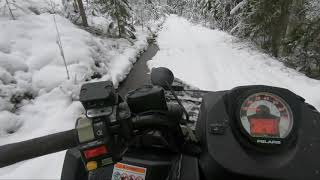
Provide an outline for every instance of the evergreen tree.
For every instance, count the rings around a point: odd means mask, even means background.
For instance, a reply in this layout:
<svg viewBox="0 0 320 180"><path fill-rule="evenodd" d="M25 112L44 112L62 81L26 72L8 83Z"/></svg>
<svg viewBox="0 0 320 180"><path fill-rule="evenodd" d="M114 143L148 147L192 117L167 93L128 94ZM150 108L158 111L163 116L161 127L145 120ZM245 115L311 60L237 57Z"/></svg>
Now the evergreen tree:
<svg viewBox="0 0 320 180"><path fill-rule="evenodd" d="M110 28L115 27L117 30L117 35L118 37L128 39L128 40L136 38L134 34L135 30L133 26L130 22L131 18L132 10L127 0L97 0L94 2L101 5L101 12L104 13L109 13L110 15L116 23L110 25Z"/></svg>
<svg viewBox="0 0 320 180"><path fill-rule="evenodd" d="M289 63L294 65L300 70L306 72L307 75L314 76L320 76L320 43L319 45L320 37L320 3L313 0L294 0L294 6L292 9L289 28L288 28L286 36L286 40L284 44L284 48L283 55L287 58Z"/></svg>
<svg viewBox="0 0 320 180"><path fill-rule="evenodd" d="M134 14L135 24L141 25L143 30L143 28L144 28L148 20L148 17L150 17L146 15L146 5L145 0L133 0L129 3L133 4L133 7L132 7Z"/></svg>

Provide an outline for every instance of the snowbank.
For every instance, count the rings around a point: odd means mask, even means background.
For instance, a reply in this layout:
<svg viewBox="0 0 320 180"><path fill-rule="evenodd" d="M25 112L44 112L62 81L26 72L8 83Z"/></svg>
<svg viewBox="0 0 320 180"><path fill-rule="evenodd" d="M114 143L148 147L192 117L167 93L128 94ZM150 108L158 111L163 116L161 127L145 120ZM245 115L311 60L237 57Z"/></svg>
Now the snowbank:
<svg viewBox="0 0 320 180"><path fill-rule="evenodd" d="M12 19L10 12L8 8L5 4L6 4L6 1L10 4L10 8L15 19L19 19L22 16L24 16L28 14L40 14L49 12L53 13L54 12L61 12L62 6L62 0L19 0L21 1L11 0L2 0L4 1L0 1L0 9L1 13L0 14L0 18L8 19Z"/></svg>
<svg viewBox="0 0 320 180"><path fill-rule="evenodd" d="M67 80L66 70L57 45L55 27L52 14L43 14L38 16L32 15L21 17L17 21L7 20L0 21L1 30L0 37L0 63L1 67L0 71L2 83L1 84L2 89L1 94L4 98L9 104L12 96L18 92L22 95L31 89L34 96L37 96L41 92L48 92L62 84ZM92 75L95 73L102 75L104 80L113 80L116 86L125 76L129 71L139 52L144 49L147 45L146 39L148 35L146 32L138 31L138 39L132 47L128 41L121 39L100 39L93 36L89 33L78 28L72 24L66 19L57 15L56 17L66 59L71 78L70 83L78 83L90 80ZM11 109L2 107L0 110L13 110Z"/></svg>
<svg viewBox="0 0 320 180"><path fill-rule="evenodd" d="M147 39L150 33L145 30L137 29L137 40L131 44L128 40L96 37L74 25L68 20L58 15L55 16L60 34L70 78L68 81L66 70L57 43L57 36L52 14L43 13L39 15L26 14L14 20L6 18L0 18L0 139L0 145L8 144L74 128L75 119L83 112L83 107L77 100L81 84L87 81L97 81L92 75L102 76L101 80L112 80L116 87L128 74L140 52L148 46ZM0 168L0 179L59 179L64 156L64 152L23 162L4 168Z"/></svg>
<svg viewBox="0 0 320 180"><path fill-rule="evenodd" d="M247 45L239 43L236 38L223 32L216 30L211 30L200 26L194 25L182 18L172 15L167 20L163 28L158 37L158 43L160 50L149 64L149 68L163 66L170 68L178 78L202 89L215 91L229 89L233 88L237 86L259 84L275 86L287 88L306 99L306 101L313 105L320 111L320 81L311 79L302 74L284 66L283 64L267 55L247 47Z"/></svg>

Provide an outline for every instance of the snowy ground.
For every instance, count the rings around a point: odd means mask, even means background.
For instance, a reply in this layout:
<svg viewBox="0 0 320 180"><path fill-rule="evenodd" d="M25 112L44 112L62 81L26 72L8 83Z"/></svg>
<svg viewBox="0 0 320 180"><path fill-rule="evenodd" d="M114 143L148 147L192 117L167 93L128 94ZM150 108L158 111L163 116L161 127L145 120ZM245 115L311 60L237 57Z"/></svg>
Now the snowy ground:
<svg viewBox="0 0 320 180"><path fill-rule="evenodd" d="M281 63L265 54L251 48L244 44L239 42L236 38L218 30L212 30L192 24L183 18L172 15L167 20L163 28L158 37L158 44L160 49L152 61L148 62L149 68L162 66L170 68L174 72L175 76L186 82L205 90L225 90L233 88L237 86L260 84L287 88L306 99L306 101L313 105L320 111L320 81L311 79L300 73L292 69L286 67Z"/></svg>
<svg viewBox="0 0 320 180"><path fill-rule="evenodd" d="M8 15L0 16L0 145L21 141L73 128L76 119L83 111L81 104L77 100L81 84L88 80L95 81L92 76L96 74L102 75L100 80L112 80L116 86L125 78L140 52L148 46L147 38L151 33L146 29L137 28L137 38L132 46L128 40L96 37L74 25L67 19L59 15L55 15L57 24L60 34L68 69L70 73L70 80L68 80L64 64L57 43L57 35L52 14L45 13L50 7L49 1L43 0L27 0L18 4L24 9L15 9L14 12L16 20L11 20ZM23 162L0 169L0 179L59 179L65 152L54 154ZM55 8L59 8L61 0L53 0ZM35 15L28 7L34 7L41 15ZM96 26L100 21L95 21Z"/></svg>

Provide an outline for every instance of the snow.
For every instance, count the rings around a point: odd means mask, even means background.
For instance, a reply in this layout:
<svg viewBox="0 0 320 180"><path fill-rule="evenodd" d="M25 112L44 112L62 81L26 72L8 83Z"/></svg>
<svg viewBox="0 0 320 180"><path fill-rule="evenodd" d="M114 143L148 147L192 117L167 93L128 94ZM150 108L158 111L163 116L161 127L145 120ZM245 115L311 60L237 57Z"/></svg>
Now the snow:
<svg viewBox="0 0 320 180"><path fill-rule="evenodd" d="M29 68L27 66L18 56L12 55L11 56L7 54L3 53L1 53L0 56L0 67L1 67L7 70L8 72L13 73L16 71L25 71Z"/></svg>
<svg viewBox="0 0 320 180"><path fill-rule="evenodd" d="M46 13L50 7L47 1L27 0L20 4L26 9L31 6L39 10L40 15L36 15L30 11L13 10L18 20L11 20L8 15L0 16L0 139L0 145L17 142L74 128L75 121L83 111L81 103L77 101L81 85L87 81L98 81L90 77L97 72L102 76L101 80L112 80L116 87L128 74L141 51L147 47L147 38L151 35L147 29L138 28L136 33L137 39L132 42L122 39L114 39L106 37L97 37L74 25L67 19L57 14L55 17L60 34L67 65L70 75L69 81L57 42L57 35L53 18L53 14ZM61 172L65 151L19 163L0 169L0 179L59 179ZM92 19L92 23L104 25L99 19ZM52 1L59 6L58 0Z"/></svg>
<svg viewBox="0 0 320 180"><path fill-rule="evenodd" d="M21 122L16 115L11 113L7 111L1 111L0 114L0 135L4 135L11 131L15 131L17 129L21 126Z"/></svg>
<svg viewBox="0 0 320 180"><path fill-rule="evenodd" d="M320 111L320 81L311 79L300 73L292 69L286 67L280 62L275 59L252 48L246 44L242 43L236 38L228 34L221 31L208 29L198 25L194 25L183 18L171 15L165 23L163 28L158 37L158 43L160 50L148 64L149 68L162 66L170 68L176 76L182 80L200 88L204 90L210 90L214 91L231 89L237 86L261 84L286 88L305 98L307 102L313 105Z"/></svg>
<svg viewBox="0 0 320 180"><path fill-rule="evenodd" d="M0 169L1 170L0 175L0 179L12 180L23 179L34 180L39 179L37 180L50 179L60 179L60 175L62 171L62 166L61 162L63 162L66 151L62 151L57 153L45 156L40 157L35 159L28 160L28 162L21 163L15 164L11 166L5 167Z"/></svg>
<svg viewBox="0 0 320 180"><path fill-rule="evenodd" d="M3 18L0 22L1 31L0 36L0 63L1 67L0 72L4 90L0 93L8 102L12 95L2 94L10 89L9 93L14 94L19 90L23 94L29 91L23 91L19 86L23 84L27 89L32 89L32 94L37 96L40 91L49 91L57 87L67 81L67 76L65 68L56 40L56 35L53 15L49 14L43 14L39 15L32 15L22 16L17 20L14 21ZM87 32L76 27L66 19L56 14L57 25L59 29L65 55L72 80L76 80L79 82L83 82L96 72L104 76L103 80L112 80L117 88L118 82L124 79L126 74L130 71L131 67L140 51L144 49L147 45L146 39L148 35L147 31L138 30L137 34L138 38L131 47L131 43L126 40L118 39L97 38ZM11 110L6 108L0 110ZM99 66L95 66L98 62ZM16 76L20 73L20 77Z"/></svg>
<svg viewBox="0 0 320 180"><path fill-rule="evenodd" d="M47 12L54 12L52 11L59 12L62 7L62 1L60 0L22 0L18 1L14 0L7 0L9 4L14 16L16 19L27 14L39 14ZM4 1L6 0L0 1L0 10L1 12L0 17L5 17L7 20L9 16L11 20L11 17L8 9L6 5L5 7L6 1Z"/></svg>

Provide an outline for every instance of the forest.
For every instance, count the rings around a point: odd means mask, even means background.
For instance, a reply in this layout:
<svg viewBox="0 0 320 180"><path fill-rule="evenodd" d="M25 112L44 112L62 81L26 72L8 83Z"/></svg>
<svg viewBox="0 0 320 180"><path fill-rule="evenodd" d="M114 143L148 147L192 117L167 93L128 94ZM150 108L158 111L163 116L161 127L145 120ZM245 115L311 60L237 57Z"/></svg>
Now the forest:
<svg viewBox="0 0 320 180"><path fill-rule="evenodd" d="M176 14L187 18L194 23L203 25L210 28L222 30L240 38L245 41L251 42L260 50L277 58L288 66L306 74L308 76L314 78L319 78L320 74L320 4L319 0L62 0L64 16L68 18L76 24L84 26L89 31L98 34L116 38L135 39L135 25L139 25L148 28L148 22L159 19L167 14ZM10 14L14 20L14 9L19 9L21 2L14 0L1 0L3 14ZM109 22L107 27L88 27L88 19L93 17L103 17ZM29 8L31 11L35 9Z"/></svg>

